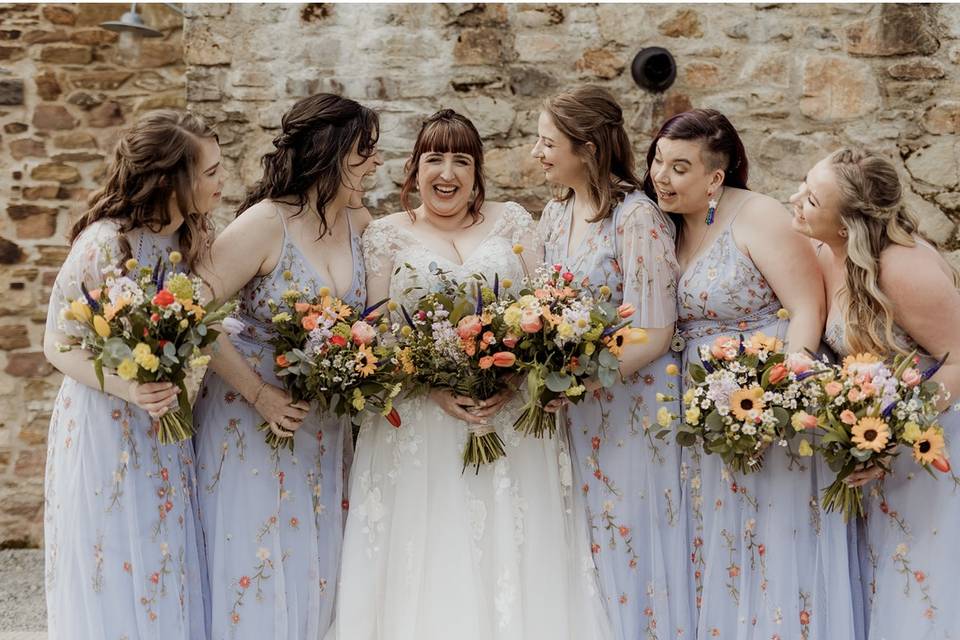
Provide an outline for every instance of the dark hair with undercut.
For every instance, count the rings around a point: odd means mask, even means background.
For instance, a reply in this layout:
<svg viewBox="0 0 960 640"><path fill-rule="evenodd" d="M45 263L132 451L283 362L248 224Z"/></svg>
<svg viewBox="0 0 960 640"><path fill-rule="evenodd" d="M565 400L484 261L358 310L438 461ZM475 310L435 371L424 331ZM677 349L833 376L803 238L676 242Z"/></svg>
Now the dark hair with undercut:
<svg viewBox="0 0 960 640"><path fill-rule="evenodd" d="M657 203L657 195L653 185L650 170L656 155L658 141L662 138L674 140L687 140L701 142L701 158L710 171L721 169L724 173L723 185L747 190L749 164L743 143L737 131L730 121L719 111L712 109L694 109L676 115L666 121L651 142L647 152L647 166L643 181L643 191Z"/></svg>
<svg viewBox="0 0 960 640"><path fill-rule="evenodd" d="M275 150L262 156L263 177L249 193L237 211L237 216L265 198L298 206L297 216L303 212L307 204L310 190L315 190L321 237L327 233L329 227L325 206L335 198L341 185L347 159L354 145L361 156L368 158L375 153L379 134L379 119L377 113L353 100L333 94L320 93L299 100L283 116L281 122L282 132L273 141Z"/></svg>
<svg viewBox="0 0 960 640"><path fill-rule="evenodd" d="M625 129L622 109L611 92L599 86L583 85L544 100L543 108L559 131L571 141L575 153L583 160L587 173L590 195L598 206L597 213L589 222L596 222L611 216L626 194L641 188L641 183L635 173L635 161L630 141ZM568 188L560 199L561 203L575 196L573 189ZM592 143L594 151L590 150L586 143Z"/></svg>
<svg viewBox="0 0 960 640"><path fill-rule="evenodd" d="M217 135L199 116L183 111L169 109L149 112L137 120L133 126L122 132L109 167L105 185L90 196L87 212L70 229L69 239L71 244L83 230L98 220L111 219L119 222L121 263L132 257L132 250L124 234L142 227L156 233L173 221L169 206L172 195L184 220L179 236L180 244L187 266L192 268L209 248L213 237L213 227L207 211L197 211L193 196L193 186L198 170L197 164L200 154L200 139L217 140Z"/></svg>
<svg viewBox="0 0 960 640"><path fill-rule="evenodd" d="M405 166L406 176L400 192L400 203L404 210L414 219L413 208L410 203L410 194L416 190L419 171L419 160L425 153L462 153L471 156L474 162L474 191L468 206L468 213L475 224L483 219L481 210L485 197L485 188L483 174L483 144L480 134L472 122L464 116L451 109L441 109L425 120L418 134L413 151Z"/></svg>

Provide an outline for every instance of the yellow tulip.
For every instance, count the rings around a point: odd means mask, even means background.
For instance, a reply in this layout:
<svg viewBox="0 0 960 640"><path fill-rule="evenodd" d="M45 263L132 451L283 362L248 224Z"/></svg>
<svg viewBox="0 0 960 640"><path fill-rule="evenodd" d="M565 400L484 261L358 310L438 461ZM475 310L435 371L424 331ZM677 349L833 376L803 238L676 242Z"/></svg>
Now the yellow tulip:
<svg viewBox="0 0 960 640"><path fill-rule="evenodd" d="M82 300L78 299L70 303L70 309L75 319L82 322L90 322L93 314L91 308Z"/></svg>
<svg viewBox="0 0 960 640"><path fill-rule="evenodd" d="M96 315L93 319L93 325L97 335L103 338L108 338L111 334L111 330L108 322L100 315Z"/></svg>

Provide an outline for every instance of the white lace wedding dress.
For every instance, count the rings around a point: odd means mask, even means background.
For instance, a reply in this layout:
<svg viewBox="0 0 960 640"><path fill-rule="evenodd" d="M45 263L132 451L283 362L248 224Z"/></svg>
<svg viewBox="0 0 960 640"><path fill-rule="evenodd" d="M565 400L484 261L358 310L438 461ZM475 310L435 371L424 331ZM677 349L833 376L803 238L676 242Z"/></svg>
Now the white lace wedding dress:
<svg viewBox="0 0 960 640"><path fill-rule="evenodd" d="M427 397L395 402L403 423L397 430L379 416L368 418L361 428L350 478L349 506L334 624L326 640L606 640L610 629L596 583L583 506L571 484L571 465L565 436L541 439L521 437L512 427L523 401L516 397L493 421L506 445L507 456L492 465L461 473L461 455L467 435L467 424L449 416ZM542 255L531 216L516 203L506 203L487 238L461 266L424 248L411 233L388 218L372 222L362 238L369 282L387 278L392 299L413 305L418 291L406 292L409 287L429 285L431 262L461 279L481 271L492 281L494 272L519 284L525 269L512 247L521 243L533 269Z"/></svg>

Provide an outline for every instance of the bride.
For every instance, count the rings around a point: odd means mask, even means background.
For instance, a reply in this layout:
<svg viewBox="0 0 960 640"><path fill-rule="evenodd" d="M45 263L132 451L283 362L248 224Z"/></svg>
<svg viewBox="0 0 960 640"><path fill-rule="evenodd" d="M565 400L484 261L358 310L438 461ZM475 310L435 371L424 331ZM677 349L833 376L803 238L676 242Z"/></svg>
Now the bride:
<svg viewBox="0 0 960 640"><path fill-rule="evenodd" d="M351 475L349 502L335 620L327 640L561 640L604 640L610 636L596 580L582 504L572 486L570 461L564 436L540 439L521 437L512 426L520 411L521 399L504 393L481 403L437 388L429 396L395 402L403 424L395 429L379 416L368 418L361 428ZM401 194L404 211L372 222L363 237L370 301L387 297L411 307L419 291L409 289L430 285L431 271L437 267L462 280L474 272L519 282L527 270L535 269L542 251L531 215L516 203L484 202L481 138L471 121L451 110L442 110L426 120L417 138ZM504 439L507 456L473 474L460 472L468 424L492 425ZM412 211L406 204L411 190L417 189L423 204ZM518 256L513 249L518 243L525 250Z"/></svg>

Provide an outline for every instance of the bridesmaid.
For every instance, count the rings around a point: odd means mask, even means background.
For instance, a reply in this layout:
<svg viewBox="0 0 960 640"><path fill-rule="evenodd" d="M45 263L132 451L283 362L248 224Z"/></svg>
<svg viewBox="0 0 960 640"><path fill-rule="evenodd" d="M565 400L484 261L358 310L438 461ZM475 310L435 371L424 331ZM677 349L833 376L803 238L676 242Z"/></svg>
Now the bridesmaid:
<svg viewBox="0 0 960 640"><path fill-rule="evenodd" d="M870 352L889 358L917 348L923 355L921 368L946 354L960 354L960 280L956 271L920 233L916 219L905 206L897 171L887 159L859 149L841 149L814 165L792 198L794 229L817 241L820 266L825 276L828 305L826 341L840 355ZM893 460L890 475L866 489L866 546L862 559L868 608L868 638L879 640L940 640L959 637L960 619L953 582L960 571L956 542L960 535L960 480L955 473L930 475L918 469L913 458L922 455L918 444L913 455L905 452ZM951 355L933 379L944 384L954 400L960 393L960 363ZM954 438L960 419L955 411L940 418L948 439ZM877 474L861 472L852 484L862 484ZM939 455L942 444L935 442L929 456Z"/></svg>
<svg viewBox="0 0 960 640"><path fill-rule="evenodd" d="M644 188L678 223L677 255L681 270L678 286L678 334L675 347L683 350L684 380L691 362L699 362L698 347L722 335L748 335L756 331L784 339L787 350L818 349L824 316L822 283L816 278L796 279L795 273L818 273L813 249L792 231L784 208L773 199L747 190L748 165L742 142L732 124L718 111L697 109L677 115L665 123L649 147ZM818 501L819 480L815 459L800 457L793 443L785 447L775 446L766 453L763 470L744 475L728 469L718 455L704 455L700 448L687 450L683 471L689 492L685 500L691 523L692 582L699 610L697 637L752 639L854 638L855 632L846 527L840 515L822 513ZM778 319L789 314L790 324Z"/></svg>
<svg viewBox="0 0 960 640"><path fill-rule="evenodd" d="M634 173L634 156L624 127L622 109L607 89L585 85L547 100L539 117L537 142L531 154L540 161L549 181L564 188L563 196L546 204L540 223L547 263L562 263L585 284L610 287L613 303L634 305L633 325L647 330L649 340L643 345L628 345L622 355L622 382L607 390L588 384L590 395L579 404L566 406L565 415L592 533L594 554L616 637L626 640L667 635L692 637L695 632L693 607L688 590L687 523L681 512L680 461L679 448L656 436L657 395L672 393L666 368L676 369L678 360L669 348L676 320L676 285L678 270L675 254L673 224L643 192L640 180Z"/></svg>
<svg viewBox="0 0 960 640"><path fill-rule="evenodd" d="M240 305L236 315L245 327L238 335L221 339L196 408L199 500L209 569L212 638L300 639L321 637L330 623L338 570L343 523L342 498L344 443L350 436L349 420L322 415L305 403L294 404L273 373L273 352L270 346L271 314L266 303L294 287L316 295L324 286L350 306L366 303L360 236L370 217L368 210L347 207L360 192L362 180L382 163L376 146L379 127L377 114L349 99L321 93L298 101L282 118L282 133L274 139L275 149L263 157L264 176L238 209L238 216L218 238L200 271L220 301L239 293ZM294 438L294 451L269 447L257 427L265 420L276 434Z"/></svg>
<svg viewBox="0 0 960 640"><path fill-rule="evenodd" d="M54 405L49 434L45 488L45 552L48 629L49 638L195 639L206 635L202 587L204 572L201 535L195 507L192 441L160 446L153 426L175 401L178 389L169 383L137 384L106 372L102 392L87 352L78 348L62 354L57 347L80 329L62 315L72 299L82 297L81 282L92 288L102 282L104 270L121 266L130 258L149 265L177 250L186 258L177 267L192 267L209 245L212 229L207 216L219 201L223 182L219 145L215 133L195 115L167 110L148 113L122 135L107 173L107 184L91 198L89 208L70 231L71 250L53 286L44 338L44 356L66 376Z"/></svg>

